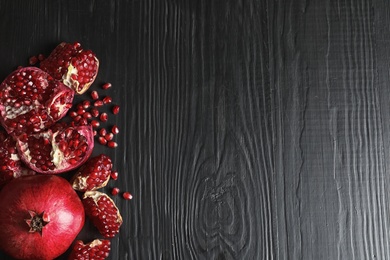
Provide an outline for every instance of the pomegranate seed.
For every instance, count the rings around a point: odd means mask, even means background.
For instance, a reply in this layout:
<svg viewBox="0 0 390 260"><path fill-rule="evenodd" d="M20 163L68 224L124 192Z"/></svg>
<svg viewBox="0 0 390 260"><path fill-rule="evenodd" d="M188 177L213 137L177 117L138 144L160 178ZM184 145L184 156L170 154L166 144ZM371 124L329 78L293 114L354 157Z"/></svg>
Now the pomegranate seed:
<svg viewBox="0 0 390 260"><path fill-rule="evenodd" d="M80 121L82 117L79 115L78 115L73 118L74 122L79 122ZM76 114L77 114L77 113L76 112Z"/></svg>
<svg viewBox="0 0 390 260"><path fill-rule="evenodd" d="M112 195L117 195L119 192L120 191L119 188L116 187L112 189L111 192Z"/></svg>
<svg viewBox="0 0 390 260"><path fill-rule="evenodd" d="M46 58L45 57L43 54L39 54L38 56L38 60L41 61L42 61Z"/></svg>
<svg viewBox="0 0 390 260"><path fill-rule="evenodd" d="M103 137L107 134L107 130L104 128L103 128L99 130L99 135Z"/></svg>
<svg viewBox="0 0 390 260"><path fill-rule="evenodd" d="M99 97L98 92L96 91L92 91L91 93L91 97L93 100L97 100Z"/></svg>
<svg viewBox="0 0 390 260"><path fill-rule="evenodd" d="M95 128L99 127L100 125L100 123L96 120L92 120L91 123L92 127Z"/></svg>
<svg viewBox="0 0 390 260"><path fill-rule="evenodd" d="M128 192L124 192L122 196L123 196L123 198L127 200L131 200L132 199L132 195Z"/></svg>
<svg viewBox="0 0 390 260"><path fill-rule="evenodd" d="M38 60L37 56L33 56L29 58L29 64L31 65L35 65L38 61Z"/></svg>
<svg viewBox="0 0 390 260"><path fill-rule="evenodd" d="M108 104L112 102L112 98L109 96L107 96L103 98L103 102L104 104Z"/></svg>
<svg viewBox="0 0 390 260"><path fill-rule="evenodd" d="M111 148L115 148L119 145L115 142L113 141L108 141L107 144L108 147Z"/></svg>
<svg viewBox="0 0 390 260"><path fill-rule="evenodd" d="M112 171L110 175L113 180L117 180L118 178L118 171Z"/></svg>
<svg viewBox="0 0 390 260"><path fill-rule="evenodd" d="M100 120L103 122L107 122L108 118L108 117L107 113L104 113L100 114Z"/></svg>
<svg viewBox="0 0 390 260"><path fill-rule="evenodd" d="M107 141L109 141L113 140L114 135L112 134L114 133L108 133L104 136Z"/></svg>
<svg viewBox="0 0 390 260"><path fill-rule="evenodd" d="M87 112L84 112L82 116L83 116L83 118L87 119L91 119L92 117L91 113Z"/></svg>
<svg viewBox="0 0 390 260"><path fill-rule="evenodd" d="M82 109L79 109L76 111L78 115L82 115L86 112L85 109L81 108Z"/></svg>
<svg viewBox="0 0 390 260"><path fill-rule="evenodd" d="M119 132L119 127L118 129L117 125L114 125L111 130L112 133L114 134L118 134Z"/></svg>
<svg viewBox="0 0 390 260"><path fill-rule="evenodd" d="M91 115L94 117L98 117L99 116L99 112L96 108L92 108L90 111Z"/></svg>
<svg viewBox="0 0 390 260"><path fill-rule="evenodd" d="M94 106L96 107L100 107L103 106L103 101L101 100L97 100L94 102Z"/></svg>
<svg viewBox="0 0 390 260"><path fill-rule="evenodd" d="M89 100L84 100L82 103L82 105L84 109L88 109L89 108L91 104Z"/></svg>
<svg viewBox="0 0 390 260"><path fill-rule="evenodd" d="M97 135L97 131L95 130L93 130L93 135L96 136Z"/></svg>
<svg viewBox="0 0 390 260"><path fill-rule="evenodd" d="M73 118L77 117L77 115L78 115L76 111L70 111L69 114L70 117Z"/></svg>
<svg viewBox="0 0 390 260"><path fill-rule="evenodd" d="M107 144L107 140L103 137L101 135L98 139L99 143L103 145L106 145Z"/></svg>
<svg viewBox="0 0 390 260"><path fill-rule="evenodd" d="M118 105L114 105L116 106L113 106L112 111L112 113L116 115L117 114L119 113L120 107Z"/></svg>
<svg viewBox="0 0 390 260"><path fill-rule="evenodd" d="M102 85L102 89L106 90L112 87L111 83L106 83Z"/></svg>

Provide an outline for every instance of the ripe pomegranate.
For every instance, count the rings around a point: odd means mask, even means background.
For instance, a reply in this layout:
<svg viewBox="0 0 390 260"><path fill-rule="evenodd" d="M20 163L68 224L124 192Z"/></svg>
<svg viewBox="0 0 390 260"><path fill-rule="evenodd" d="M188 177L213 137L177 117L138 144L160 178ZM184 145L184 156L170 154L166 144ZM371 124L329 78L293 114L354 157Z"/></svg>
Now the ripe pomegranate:
<svg viewBox="0 0 390 260"><path fill-rule="evenodd" d="M109 180L112 167L112 161L107 155L101 154L97 156L89 159L78 171L73 177L71 181L72 187L76 190L84 192L87 191L96 190L106 186Z"/></svg>
<svg viewBox="0 0 390 260"><path fill-rule="evenodd" d="M79 240L76 241L72 249L72 251L68 259L71 260L101 260L106 259L109 255L110 250L110 246L111 244L109 240L101 239L96 239L91 242L87 244L84 244L83 241Z"/></svg>
<svg viewBox="0 0 390 260"><path fill-rule="evenodd" d="M25 176L11 181L0 192L0 231L0 247L4 252L17 259L53 259L64 253L69 247L84 225L85 217L83 206L78 196L69 184L68 181L61 177L53 175L35 175L33 176Z"/></svg>
<svg viewBox="0 0 390 260"><path fill-rule="evenodd" d="M18 137L16 146L22 160L28 167L37 172L45 174L56 174L72 170L83 164L90 156L94 146L93 131L91 126L84 126L68 127L64 124L58 123L49 129L38 133L30 134L23 134Z"/></svg>
<svg viewBox="0 0 390 260"><path fill-rule="evenodd" d="M0 186L15 178L25 175L31 175L35 174L35 172L23 166L22 164L16 148L16 143L12 137L6 133L0 130Z"/></svg>
<svg viewBox="0 0 390 260"><path fill-rule="evenodd" d="M118 208L116 206L113 200L103 193L96 191L88 191L84 193L83 202L86 214L91 220L93 224L97 227L98 231L105 237L110 238L114 237L119 231L121 225L123 221Z"/></svg>
<svg viewBox="0 0 390 260"><path fill-rule="evenodd" d="M4 80L0 86L0 122L8 133L12 133L18 135L24 132L37 132L52 125L64 116L72 105L74 92L45 72L35 67L21 68L13 72Z"/></svg>
<svg viewBox="0 0 390 260"><path fill-rule="evenodd" d="M99 62L94 53L90 50L86 50L82 49L81 44L77 42L75 43L68 43L62 42L55 48L47 58L40 63L40 68L50 74L56 79L62 81L67 86L79 94L83 94L90 86L94 81L98 72Z"/></svg>

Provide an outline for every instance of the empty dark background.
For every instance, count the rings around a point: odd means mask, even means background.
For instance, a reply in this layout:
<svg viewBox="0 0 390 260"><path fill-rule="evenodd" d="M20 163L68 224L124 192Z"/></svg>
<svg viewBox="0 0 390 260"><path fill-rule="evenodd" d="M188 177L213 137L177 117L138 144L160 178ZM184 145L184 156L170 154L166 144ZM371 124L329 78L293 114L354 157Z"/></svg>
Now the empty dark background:
<svg viewBox="0 0 390 260"><path fill-rule="evenodd" d="M111 95L121 107L120 116L110 118L109 124L117 123L121 131L117 139L118 149L109 149L97 144L94 153L109 153L120 176L117 182L111 181L105 191L115 186L133 193L133 201L115 198L125 220L120 234L112 240L111 259L390 259L389 228L390 109L389 74L390 56L390 2L383 0L311 0L193 0L41 1L0 1L0 72L1 80L19 65L26 66L29 56L40 53L48 54L60 41L79 42L96 53L101 63L99 75L91 89L98 89L102 95ZM98 236L93 227L87 225L79 237L89 241ZM113 88L106 92L99 90L103 82L112 82Z"/></svg>

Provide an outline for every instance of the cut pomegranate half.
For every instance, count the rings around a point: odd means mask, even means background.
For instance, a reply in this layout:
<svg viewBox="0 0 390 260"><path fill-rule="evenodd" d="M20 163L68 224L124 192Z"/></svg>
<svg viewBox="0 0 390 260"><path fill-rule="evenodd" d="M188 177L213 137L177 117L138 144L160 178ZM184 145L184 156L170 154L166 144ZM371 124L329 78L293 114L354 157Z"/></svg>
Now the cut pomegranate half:
<svg viewBox="0 0 390 260"><path fill-rule="evenodd" d="M68 127L63 124L56 124L48 130L33 134L26 134L20 135L17 139L17 149L22 160L28 167L37 172L45 174L56 174L72 170L78 167L86 161L90 156L94 146L93 131L91 126L86 126Z"/></svg>
<svg viewBox="0 0 390 260"><path fill-rule="evenodd" d="M75 43L68 43L62 42L55 48L47 58L40 63L40 68L50 74L56 79L62 81L67 86L79 94L83 94L90 86L94 81L97 75L99 66L99 62L94 53L90 50L86 50L82 49L81 44L77 42Z"/></svg>
<svg viewBox="0 0 390 260"><path fill-rule="evenodd" d="M7 132L17 135L26 132L38 132L52 125L64 116L72 105L74 92L45 72L35 67L25 67L17 70L13 72L4 80L0 86L0 121Z"/></svg>
<svg viewBox="0 0 390 260"><path fill-rule="evenodd" d="M96 239L91 242L86 244L82 241L81 240L77 240L74 245L68 259L71 260L85 260L89 259L100 260L106 259L109 255L111 247L111 243L109 240L103 239Z"/></svg>

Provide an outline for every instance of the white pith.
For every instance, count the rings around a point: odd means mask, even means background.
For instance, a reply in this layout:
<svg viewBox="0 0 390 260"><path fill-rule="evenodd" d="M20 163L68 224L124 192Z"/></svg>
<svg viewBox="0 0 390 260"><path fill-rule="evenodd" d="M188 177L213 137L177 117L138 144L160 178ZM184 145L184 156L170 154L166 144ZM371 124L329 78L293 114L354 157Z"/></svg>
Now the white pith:
<svg viewBox="0 0 390 260"><path fill-rule="evenodd" d="M63 84L72 89L78 89L79 83L79 82L72 79L72 75L74 74L77 75L78 73L78 69L71 64L68 67L67 73L63 75Z"/></svg>
<svg viewBox="0 0 390 260"><path fill-rule="evenodd" d="M92 241L89 245L89 247L93 247L101 245L103 243L98 239L96 239Z"/></svg>
<svg viewBox="0 0 390 260"><path fill-rule="evenodd" d="M56 167L60 166L62 161L63 161L64 157L64 156L63 152L59 149L58 145L56 145L55 141L55 137L56 137L58 133L54 133L52 136L51 145L52 143L52 150L50 154L52 160L51 160Z"/></svg>

